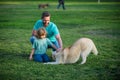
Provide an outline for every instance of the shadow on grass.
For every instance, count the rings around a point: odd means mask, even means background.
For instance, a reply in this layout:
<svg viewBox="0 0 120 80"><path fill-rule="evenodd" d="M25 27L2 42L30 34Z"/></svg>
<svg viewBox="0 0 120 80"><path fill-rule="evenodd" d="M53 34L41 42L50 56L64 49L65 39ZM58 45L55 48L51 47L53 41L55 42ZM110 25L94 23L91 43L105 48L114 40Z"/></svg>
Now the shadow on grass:
<svg viewBox="0 0 120 80"><path fill-rule="evenodd" d="M27 60L29 59L29 54L25 53L16 53L12 52L14 53L9 53L4 51L0 51L0 60L4 60L2 61L9 60L14 60L18 59Z"/></svg>

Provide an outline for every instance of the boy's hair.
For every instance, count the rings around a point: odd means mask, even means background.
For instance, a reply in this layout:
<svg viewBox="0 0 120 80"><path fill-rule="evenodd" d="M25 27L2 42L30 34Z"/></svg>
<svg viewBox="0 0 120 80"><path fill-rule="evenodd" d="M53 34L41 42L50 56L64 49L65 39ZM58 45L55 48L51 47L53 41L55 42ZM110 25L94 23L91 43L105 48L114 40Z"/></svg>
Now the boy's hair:
<svg viewBox="0 0 120 80"><path fill-rule="evenodd" d="M41 19L44 19L42 18L46 17L50 16L50 13L47 11L44 11L42 14Z"/></svg>
<svg viewBox="0 0 120 80"><path fill-rule="evenodd" d="M43 28L41 28L37 30L37 36L35 36L39 39L45 38L46 36L46 30Z"/></svg>

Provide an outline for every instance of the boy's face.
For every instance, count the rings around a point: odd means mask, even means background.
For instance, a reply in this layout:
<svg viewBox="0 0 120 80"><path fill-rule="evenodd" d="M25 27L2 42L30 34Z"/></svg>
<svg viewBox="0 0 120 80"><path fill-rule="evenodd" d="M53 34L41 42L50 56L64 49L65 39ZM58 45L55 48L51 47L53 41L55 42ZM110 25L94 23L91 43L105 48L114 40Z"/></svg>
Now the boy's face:
<svg viewBox="0 0 120 80"><path fill-rule="evenodd" d="M45 27L48 26L48 25L50 21L50 16L46 17L45 17L41 20L43 20L43 23Z"/></svg>

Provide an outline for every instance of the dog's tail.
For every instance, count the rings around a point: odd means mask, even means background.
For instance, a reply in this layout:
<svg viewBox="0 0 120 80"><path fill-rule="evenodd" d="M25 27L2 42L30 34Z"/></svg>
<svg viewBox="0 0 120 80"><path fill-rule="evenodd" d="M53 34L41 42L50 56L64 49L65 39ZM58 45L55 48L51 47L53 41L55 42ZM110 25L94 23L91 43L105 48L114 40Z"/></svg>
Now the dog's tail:
<svg viewBox="0 0 120 80"><path fill-rule="evenodd" d="M92 52L96 55L98 54L98 51L94 43L93 44Z"/></svg>

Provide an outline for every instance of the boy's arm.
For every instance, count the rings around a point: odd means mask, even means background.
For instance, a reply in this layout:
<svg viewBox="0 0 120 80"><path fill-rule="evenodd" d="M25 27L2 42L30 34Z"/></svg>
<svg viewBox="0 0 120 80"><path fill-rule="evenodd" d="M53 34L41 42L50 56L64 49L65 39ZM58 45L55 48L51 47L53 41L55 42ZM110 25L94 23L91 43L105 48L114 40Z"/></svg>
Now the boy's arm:
<svg viewBox="0 0 120 80"><path fill-rule="evenodd" d="M57 47L53 44L52 43L52 47L57 50Z"/></svg>
<svg viewBox="0 0 120 80"><path fill-rule="evenodd" d="M29 57L29 60L32 60L34 52L34 48L33 48Z"/></svg>
<svg viewBox="0 0 120 80"><path fill-rule="evenodd" d="M58 48L53 44L52 43L52 47L55 49L56 49L57 52L61 50Z"/></svg>

